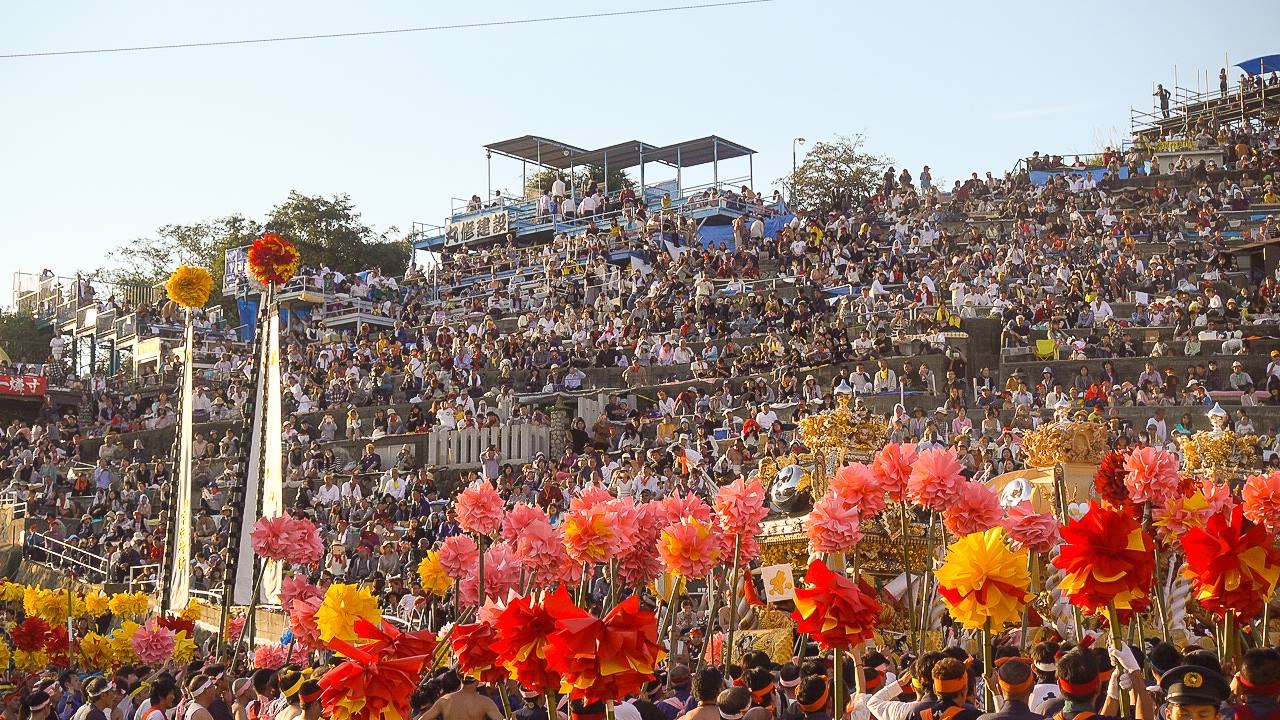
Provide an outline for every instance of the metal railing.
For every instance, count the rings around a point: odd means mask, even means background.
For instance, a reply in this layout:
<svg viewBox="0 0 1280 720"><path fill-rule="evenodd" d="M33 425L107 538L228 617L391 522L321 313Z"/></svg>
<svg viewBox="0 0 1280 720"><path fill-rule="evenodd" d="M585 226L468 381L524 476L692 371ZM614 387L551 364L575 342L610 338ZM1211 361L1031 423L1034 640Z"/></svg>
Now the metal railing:
<svg viewBox="0 0 1280 720"><path fill-rule="evenodd" d="M30 560L46 566L70 570L76 575L90 582L107 582L109 578L108 560L101 556L39 532L27 531L24 540L24 555Z"/></svg>

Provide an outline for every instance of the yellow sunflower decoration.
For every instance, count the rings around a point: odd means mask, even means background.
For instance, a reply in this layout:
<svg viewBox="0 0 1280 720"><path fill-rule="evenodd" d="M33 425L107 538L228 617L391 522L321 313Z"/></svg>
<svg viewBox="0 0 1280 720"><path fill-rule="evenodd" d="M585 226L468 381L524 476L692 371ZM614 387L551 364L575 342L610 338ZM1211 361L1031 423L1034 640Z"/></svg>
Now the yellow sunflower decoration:
<svg viewBox="0 0 1280 720"><path fill-rule="evenodd" d="M11 658L11 650L8 644L4 640L0 639L0 674L6 673L8 671Z"/></svg>
<svg viewBox="0 0 1280 720"><path fill-rule="evenodd" d="M121 627L115 630L111 637L111 643L115 664L132 664L138 661L131 644L132 637L141 627L138 623L127 620L122 623Z"/></svg>
<svg viewBox="0 0 1280 720"><path fill-rule="evenodd" d="M430 550L417 567L423 589L438 596L444 596L452 585L453 581L441 564L438 551Z"/></svg>
<svg viewBox="0 0 1280 720"><path fill-rule="evenodd" d="M193 659L196 649L194 640L188 636L186 630L179 630L175 635L174 663L180 667L188 663Z"/></svg>
<svg viewBox="0 0 1280 720"><path fill-rule="evenodd" d="M40 672L48 669L49 663L49 658L47 653L43 650L32 652L21 650L16 650L13 654L13 658L15 667L19 672L29 673Z"/></svg>
<svg viewBox="0 0 1280 720"><path fill-rule="evenodd" d="M135 593L117 593L111 596L109 603L109 610L119 617L142 618L150 612L150 606L149 597L144 593L139 592Z"/></svg>
<svg viewBox="0 0 1280 720"><path fill-rule="evenodd" d="M114 651L111 639L96 632L89 632L78 640L79 648L86 661L94 671L102 671L110 669L114 661Z"/></svg>
<svg viewBox="0 0 1280 720"><path fill-rule="evenodd" d="M110 597L99 591L95 590L85 595L83 599L84 613L94 618L98 618L104 615L109 611Z"/></svg>
<svg viewBox="0 0 1280 720"><path fill-rule="evenodd" d="M203 268L185 265L180 265L171 275L165 285L166 291L170 300L185 308L200 308L207 304L213 288L213 280L211 274Z"/></svg>
<svg viewBox="0 0 1280 720"><path fill-rule="evenodd" d="M356 619L363 618L375 623L380 619L381 615L378 603L367 588L350 584L332 584L327 590L324 598L315 615L316 624L324 642L336 637L349 642L355 642L358 638L353 630Z"/></svg>
<svg viewBox="0 0 1280 720"><path fill-rule="evenodd" d="M1005 623L1020 622L1023 607L1032 597L1029 591L1028 551L1013 551L1009 546L1004 528L996 527L981 533L971 533L947 547L946 562L935 572L938 588L951 615L967 629L984 629L989 623L992 630L999 630Z"/></svg>

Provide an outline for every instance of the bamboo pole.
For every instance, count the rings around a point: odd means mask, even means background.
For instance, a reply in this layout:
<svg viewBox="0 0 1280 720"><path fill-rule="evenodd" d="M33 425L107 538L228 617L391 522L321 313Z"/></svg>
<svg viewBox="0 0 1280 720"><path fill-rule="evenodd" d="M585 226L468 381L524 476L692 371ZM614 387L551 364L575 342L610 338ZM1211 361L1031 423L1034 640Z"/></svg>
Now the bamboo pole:
<svg viewBox="0 0 1280 720"><path fill-rule="evenodd" d="M908 615L910 619L909 636L915 641L917 630L916 609L915 598L912 586L912 578L908 542L908 505L904 499L900 504L900 516L899 521L901 536L901 557L906 583L906 597L908 609Z"/></svg>
<svg viewBox="0 0 1280 720"><path fill-rule="evenodd" d="M730 614L725 646L722 652L725 677L729 675L728 671L733 661L733 643L737 620L737 585L738 581L741 545L741 535L737 534L735 538L734 552L728 590L729 594L728 602Z"/></svg>
<svg viewBox="0 0 1280 720"><path fill-rule="evenodd" d="M991 623L988 619L980 634L982 644L981 651L984 677L992 676L992 646ZM988 683L984 681L984 694L983 701L986 712L994 712L994 698L992 689Z"/></svg>
<svg viewBox="0 0 1280 720"><path fill-rule="evenodd" d="M1118 649L1124 644L1123 632L1120 626L1118 615L1114 603L1108 604L1107 613L1108 624L1113 646ZM1120 717L1128 717L1130 710L1129 695L1122 689L1119 697Z"/></svg>

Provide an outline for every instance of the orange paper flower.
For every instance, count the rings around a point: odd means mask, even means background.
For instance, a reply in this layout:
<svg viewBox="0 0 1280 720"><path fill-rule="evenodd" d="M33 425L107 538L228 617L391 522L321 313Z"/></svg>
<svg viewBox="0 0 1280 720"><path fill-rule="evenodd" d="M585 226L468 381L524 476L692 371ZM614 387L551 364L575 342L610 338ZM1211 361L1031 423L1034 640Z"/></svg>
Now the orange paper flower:
<svg viewBox="0 0 1280 720"><path fill-rule="evenodd" d="M1230 610L1241 625L1248 623L1261 611L1264 600L1272 595L1280 578L1280 551L1274 547L1273 539L1264 526L1253 523L1244 517L1242 507L1236 507L1228 514L1220 514L1210 517L1204 528L1192 528L1181 538L1187 559L1183 574L1195 584L1195 597L1205 609L1222 619Z"/></svg>
<svg viewBox="0 0 1280 720"><path fill-rule="evenodd" d="M540 693L550 690L558 690L560 686L560 675L548 665L547 655L550 635L558 629L557 617L569 618L579 614L583 617L590 617L575 606L565 587L561 585L540 604L528 596L513 599L503 611L496 624L500 639L498 643L499 662L511 668L517 681L527 690ZM554 616L548 608L556 610Z"/></svg>
<svg viewBox="0 0 1280 720"><path fill-rule="evenodd" d="M410 697L420 678L428 657L423 655L401 657L394 654L391 643L375 642L358 648L335 639L330 646L349 659L326 673L318 682L322 692L321 700L326 716L334 720L406 720L411 716ZM366 631L374 626L366 622L362 628Z"/></svg>
<svg viewBox="0 0 1280 720"><path fill-rule="evenodd" d="M296 274L300 261L300 254L296 246L276 234L268 233L253 243L247 254L248 267L258 281L264 285L277 284L284 284Z"/></svg>
<svg viewBox="0 0 1280 720"><path fill-rule="evenodd" d="M1111 603L1122 613L1144 611L1149 605L1148 591L1152 587L1154 568L1153 541L1136 519L1125 511L1108 509L1092 503L1088 512L1078 521L1070 522L1061 529L1063 544L1053 564L1065 572L1060 586L1074 604L1087 614L1103 613Z"/></svg>
<svg viewBox="0 0 1280 720"><path fill-rule="evenodd" d="M710 571L721 557L722 545L720 537L711 524L694 518L687 518L682 521L671 525L662 531L658 543L658 553L669 572L686 578L703 577Z"/></svg>
<svg viewBox="0 0 1280 720"><path fill-rule="evenodd" d="M796 587L795 607L791 616L797 623L797 630L808 634L824 648L846 650L872 637L881 608L879 603L850 579L834 572L819 560L813 560L805 576L806 588Z"/></svg>
<svg viewBox="0 0 1280 720"><path fill-rule="evenodd" d="M657 641L657 621L653 613L640 608L638 598L633 595L617 605L601 619L596 619L570 604L547 608L556 617L558 628L550 637L546 654L551 666L570 688L570 697L590 703L609 700L617 701L638 691L643 683L654 678L654 669L664 653Z"/></svg>
<svg viewBox="0 0 1280 720"><path fill-rule="evenodd" d="M499 681L506 677L508 671L502 666L497 648L499 637L496 628L488 623L479 622L470 624L455 626L450 640L450 644L455 654L458 668L463 674L468 675L481 682L491 683Z"/></svg>

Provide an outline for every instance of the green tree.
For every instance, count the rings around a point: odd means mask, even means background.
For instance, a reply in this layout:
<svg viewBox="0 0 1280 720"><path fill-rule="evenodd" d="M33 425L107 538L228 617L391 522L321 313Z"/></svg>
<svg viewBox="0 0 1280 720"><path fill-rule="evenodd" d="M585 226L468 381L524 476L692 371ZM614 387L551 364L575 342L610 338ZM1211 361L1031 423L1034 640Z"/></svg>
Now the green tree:
<svg viewBox="0 0 1280 720"><path fill-rule="evenodd" d="M323 265L347 273L367 270L375 267L388 274L399 275L407 268L412 248L407 238L397 237L398 231L394 226L378 234L363 222L348 194L336 194L332 197L308 196L292 191L286 201L272 209L264 224L266 231L277 233L298 245L304 263L315 266Z"/></svg>
<svg viewBox="0 0 1280 720"><path fill-rule="evenodd" d="M263 222L235 213L203 223L164 225L153 236L135 239L108 253L108 265L95 273L95 277L121 285L151 286L165 280L176 266L183 263L205 267L213 275L216 299L222 286L225 251L250 245L265 232L275 232L298 245L304 264L317 267L323 265L347 273L377 268L388 274L400 274L407 266L413 248L406 238L398 238L394 226L379 234L363 223L349 195L309 196L293 191L284 202L273 208Z"/></svg>
<svg viewBox="0 0 1280 720"><path fill-rule="evenodd" d="M525 192L527 197L537 197L545 190L550 190L557 176L564 176L566 184L570 182L571 173L567 170L558 170L543 168L527 176ZM605 174L603 166L586 166L575 168L572 174L572 185L579 193L592 182L603 183ZM611 169L608 174L608 187L611 193L635 185L624 169Z"/></svg>
<svg viewBox="0 0 1280 720"><path fill-rule="evenodd" d="M775 182L784 192L790 207L821 213L849 208L860 204L873 195L882 179L883 172L893 161L885 157L872 155L863 151L864 139L861 134L852 136L838 136L833 140L816 142L806 153L794 172Z"/></svg>
<svg viewBox="0 0 1280 720"><path fill-rule="evenodd" d="M45 361L49 354L49 342L52 337L52 331L39 329L31 316L25 313L0 309L0 350L7 354L13 362L40 363Z"/></svg>

